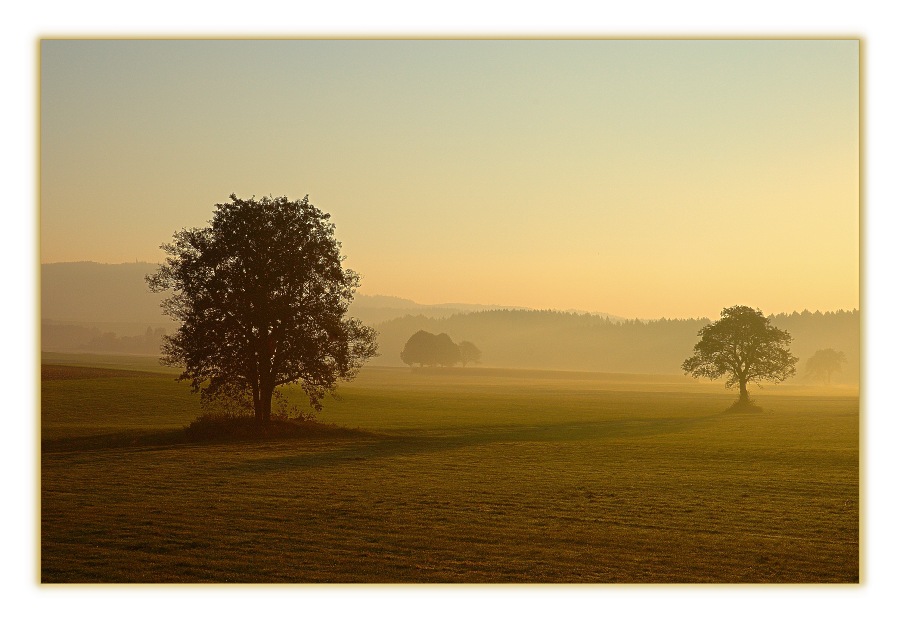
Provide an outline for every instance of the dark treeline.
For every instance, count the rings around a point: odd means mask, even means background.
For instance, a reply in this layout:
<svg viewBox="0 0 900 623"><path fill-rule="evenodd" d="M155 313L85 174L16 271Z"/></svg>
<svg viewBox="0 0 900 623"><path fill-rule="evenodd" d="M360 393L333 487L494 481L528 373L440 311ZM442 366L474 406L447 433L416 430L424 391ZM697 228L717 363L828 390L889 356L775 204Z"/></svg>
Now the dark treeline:
<svg viewBox="0 0 900 623"><path fill-rule="evenodd" d="M664 319L649 321L632 320L618 321L594 315L552 311L496 310L453 315L444 319L410 315L378 324L380 356L372 362L379 365L404 365L399 356L410 336L420 330L447 334L455 341L467 340L478 344L482 353L481 362L483 366L630 373L681 374L681 363L690 355L700 329L710 323L710 319ZM857 383L859 375L859 312L806 312L769 316L775 326L790 332L794 339L790 350L801 359L795 381L804 381L802 370L805 360L820 349L831 348L844 352L848 363L834 379L835 383Z"/></svg>

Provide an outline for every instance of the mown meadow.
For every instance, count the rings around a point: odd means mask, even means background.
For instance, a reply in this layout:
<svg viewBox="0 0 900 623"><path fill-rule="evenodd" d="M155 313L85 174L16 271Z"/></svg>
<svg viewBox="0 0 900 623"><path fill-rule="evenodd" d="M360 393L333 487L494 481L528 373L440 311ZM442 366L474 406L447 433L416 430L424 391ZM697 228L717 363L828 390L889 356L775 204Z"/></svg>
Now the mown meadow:
<svg viewBox="0 0 900 623"><path fill-rule="evenodd" d="M854 583L859 581L859 399L857 390L784 386L755 392L762 414L722 414L735 398L717 384L689 382L676 377L469 369L430 373L398 368L367 368L326 405L318 420L335 425L300 439L192 443L185 440L184 427L199 414L198 398L151 358L44 354L41 387L41 582L428 583Z"/></svg>

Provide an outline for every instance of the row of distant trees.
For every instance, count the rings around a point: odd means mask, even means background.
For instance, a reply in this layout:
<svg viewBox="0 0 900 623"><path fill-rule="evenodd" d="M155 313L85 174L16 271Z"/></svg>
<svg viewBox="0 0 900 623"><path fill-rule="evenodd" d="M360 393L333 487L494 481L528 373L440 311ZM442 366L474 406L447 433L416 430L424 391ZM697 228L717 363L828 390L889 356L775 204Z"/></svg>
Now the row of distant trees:
<svg viewBox="0 0 900 623"><path fill-rule="evenodd" d="M147 327L145 333L138 335L119 335L111 331L102 331L95 327L78 325L58 324L43 322L41 329L42 350L51 351L66 351L158 355L166 330L161 327Z"/></svg>
<svg viewBox="0 0 900 623"><path fill-rule="evenodd" d="M416 365L423 366L453 366L459 363L465 366L470 363L480 363L481 350L470 341L461 341L458 345L445 333L436 335L421 329L410 337L400 355L402 361L410 366Z"/></svg>

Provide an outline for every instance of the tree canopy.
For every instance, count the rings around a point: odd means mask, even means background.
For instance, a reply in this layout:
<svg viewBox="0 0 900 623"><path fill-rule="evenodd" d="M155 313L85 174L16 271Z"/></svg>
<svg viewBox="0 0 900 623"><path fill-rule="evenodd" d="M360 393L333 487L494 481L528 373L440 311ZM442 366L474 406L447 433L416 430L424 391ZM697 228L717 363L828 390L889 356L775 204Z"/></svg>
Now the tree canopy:
<svg viewBox="0 0 900 623"><path fill-rule="evenodd" d="M832 374L841 372L842 367L847 361L844 353L831 348L816 351L806 362L806 368L807 374L816 378L830 386Z"/></svg>
<svg viewBox="0 0 900 623"><path fill-rule="evenodd" d="M701 339L694 347L692 356L683 362L682 367L685 374L713 379L725 376L727 388L739 386L739 405L748 405L750 401L747 385L752 382L761 386L761 381L781 382L795 374L798 358L791 354L789 347L792 338L788 332L777 329L765 318L760 310L744 306L733 306L722 311L720 320L703 327L698 334Z"/></svg>
<svg viewBox="0 0 900 623"><path fill-rule="evenodd" d="M446 332L436 335L421 329L410 337L400 355L403 362L411 366L415 364L433 366L437 365L446 366L452 366L463 361L460 345L455 344Z"/></svg>
<svg viewBox="0 0 900 623"><path fill-rule="evenodd" d="M352 380L365 360L376 354L376 331L345 315L360 281L356 272L342 267L343 259L330 217L307 201L275 197L240 199L232 193L229 203L217 204L208 227L185 229L175 233L172 242L161 246L168 258L147 280L152 291L173 291L162 305L165 312L182 324L174 335L164 337L162 362L185 368L178 380L190 380L193 391L199 391L203 398L244 396L251 400L256 418L269 421L273 395L279 386L298 382L308 396L311 404L317 411L325 394L334 390L338 381Z"/></svg>

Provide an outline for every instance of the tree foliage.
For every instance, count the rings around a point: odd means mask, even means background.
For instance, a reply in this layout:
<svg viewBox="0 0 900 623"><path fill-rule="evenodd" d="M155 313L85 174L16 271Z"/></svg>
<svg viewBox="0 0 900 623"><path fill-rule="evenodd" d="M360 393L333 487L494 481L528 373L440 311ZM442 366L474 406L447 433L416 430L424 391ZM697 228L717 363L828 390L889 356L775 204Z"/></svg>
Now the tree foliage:
<svg viewBox="0 0 900 623"><path fill-rule="evenodd" d="M844 353L830 348L816 351L806 362L806 368L807 374L816 378L828 385L830 385L832 374L841 372L842 367L847 361Z"/></svg>
<svg viewBox="0 0 900 623"><path fill-rule="evenodd" d="M749 403L748 383L755 383L761 386L761 381L781 382L795 374L798 358L793 356L788 348L792 338L789 333L775 328L761 312L745 306L734 306L723 310L719 320L702 328L698 334L701 339L694 347L693 355L682 363L682 371L695 377L719 378L725 376L727 388L739 386L739 403Z"/></svg>
<svg viewBox="0 0 900 623"><path fill-rule="evenodd" d="M411 366L416 364L423 365L436 365L437 361L436 354L436 350L434 346L436 336L428 331L420 330L414 334L409 338L400 355L403 362Z"/></svg>
<svg viewBox="0 0 900 623"><path fill-rule="evenodd" d="M209 227L185 229L175 233L172 242L161 246L168 258L147 280L152 291L173 291L163 303L163 311L182 323L176 334L164 338L163 363L185 368L179 379L191 381L192 389L207 398L244 395L251 399L257 419L270 419L272 398L277 387L298 382L316 410L321 408L321 399L335 388L338 381L352 380L365 360L376 354L375 331L346 314L360 279L354 271L341 267L343 259L330 217L308 202L308 196L298 201L281 197L243 200L232 194L228 203L217 204Z"/></svg>

